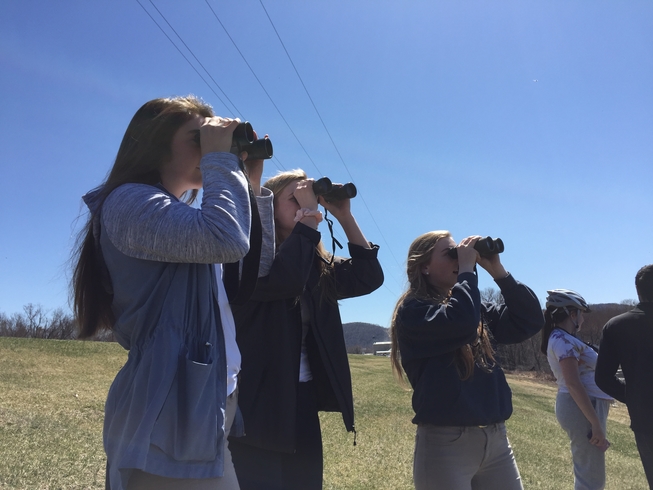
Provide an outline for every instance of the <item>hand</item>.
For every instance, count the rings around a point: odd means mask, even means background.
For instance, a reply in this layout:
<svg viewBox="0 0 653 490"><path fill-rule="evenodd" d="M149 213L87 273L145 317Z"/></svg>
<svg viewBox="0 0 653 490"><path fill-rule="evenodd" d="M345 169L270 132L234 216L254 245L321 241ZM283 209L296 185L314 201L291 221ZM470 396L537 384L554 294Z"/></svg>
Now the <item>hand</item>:
<svg viewBox="0 0 653 490"><path fill-rule="evenodd" d="M313 191L313 187L314 179L306 179L298 182L295 190L293 194L298 203L300 208L306 208L312 210L317 210L317 204L318 206L317 198Z"/></svg>
<svg viewBox="0 0 653 490"><path fill-rule="evenodd" d="M206 117L200 128L200 134L201 150L202 156L212 152L229 152L231 148L233 132L239 123L239 119L222 118L215 116L213 117Z"/></svg>
<svg viewBox="0 0 653 490"><path fill-rule="evenodd" d="M499 254L495 254L485 257L479 256L478 264L484 269L495 279L501 279L507 276L508 274L501 262Z"/></svg>
<svg viewBox="0 0 653 490"><path fill-rule="evenodd" d="M589 443L596 446L603 451L607 450L610 445L610 443L606 438L604 433L600 425L592 425L591 435L589 434Z"/></svg>
<svg viewBox="0 0 653 490"><path fill-rule="evenodd" d="M261 181L264 164L264 159L256 160L247 160L248 156L247 152L242 152L240 157L244 164L254 195L259 196L261 195ZM254 130L254 139L255 141L259 138ZM268 135L266 134L264 139L268 139Z"/></svg>
<svg viewBox="0 0 653 490"><path fill-rule="evenodd" d="M347 218L351 217L351 199L344 199L336 201L327 202L323 196L318 196L318 203L321 205L330 213L340 222ZM342 187L342 184L333 184L333 187L336 188Z"/></svg>
<svg viewBox="0 0 653 490"><path fill-rule="evenodd" d="M464 239L457 245L458 261L459 266L458 269L458 273L469 272L473 272L475 264L479 261L480 256L474 247L480 236L471 236Z"/></svg>

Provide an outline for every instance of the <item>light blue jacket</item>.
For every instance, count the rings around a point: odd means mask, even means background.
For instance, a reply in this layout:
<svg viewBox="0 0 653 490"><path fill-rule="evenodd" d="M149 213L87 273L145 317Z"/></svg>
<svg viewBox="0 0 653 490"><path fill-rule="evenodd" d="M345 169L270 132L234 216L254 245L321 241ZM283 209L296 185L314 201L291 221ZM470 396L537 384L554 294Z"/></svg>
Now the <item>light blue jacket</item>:
<svg viewBox="0 0 653 490"><path fill-rule="evenodd" d="M162 188L143 184L125 184L117 188L101 203L101 189L83 196L94 218L94 233L108 272L113 293L114 332L118 341L129 353L127 362L117 375L110 389L105 407L104 444L108 460L108 476L111 490L124 490L133 469L173 478L211 478L223 475L224 415L226 400L226 366L224 341L217 301L217 289L213 264L237 261L248 252L251 216L246 181L235 156L228 153L212 153L202 157L203 193L201 209L196 209L180 201ZM234 431L243 428L236 420Z"/></svg>

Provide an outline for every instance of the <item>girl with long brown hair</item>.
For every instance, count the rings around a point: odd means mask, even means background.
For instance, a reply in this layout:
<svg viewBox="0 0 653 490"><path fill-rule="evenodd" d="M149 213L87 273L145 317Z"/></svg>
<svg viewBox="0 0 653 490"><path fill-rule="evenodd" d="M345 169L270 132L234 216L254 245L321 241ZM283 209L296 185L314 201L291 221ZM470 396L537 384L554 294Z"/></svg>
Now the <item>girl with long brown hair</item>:
<svg viewBox="0 0 653 490"><path fill-rule="evenodd" d="M105 406L104 445L107 456L107 488L112 490L175 489L238 489L238 484L225 441L231 425L238 431L237 402L229 381L235 368L229 361L230 353L237 353L237 347L230 343L218 304L221 296L216 279L215 264L237 261L248 252L251 215L246 177L240 168L238 156L229 153L233 132L239 121L214 116L212 108L193 96L151 100L142 106L133 117L125 133L114 164L104 183L83 197L91 212L77 251L73 283L74 307L82 339L104 330L111 330L119 344L129 351L128 359L112 383ZM202 187L204 192L200 209L188 205Z"/></svg>
<svg viewBox="0 0 653 490"><path fill-rule="evenodd" d="M493 346L497 343L517 343L534 335L542 328L543 318L538 299L529 288L515 280L504 268L498 254L481 257L474 247L480 236L470 236L457 245L448 231L433 231L417 237L410 246L407 263L408 289L399 300L394 311L391 327L391 356L393 369L400 378L405 374L413 388L414 423L417 427L413 472L415 489L522 489L522 484L512 451L507 439L504 421L512 414L511 393L503 372L495 357ZM481 301L475 268L477 264L490 274L501 290L505 303L498 305Z"/></svg>

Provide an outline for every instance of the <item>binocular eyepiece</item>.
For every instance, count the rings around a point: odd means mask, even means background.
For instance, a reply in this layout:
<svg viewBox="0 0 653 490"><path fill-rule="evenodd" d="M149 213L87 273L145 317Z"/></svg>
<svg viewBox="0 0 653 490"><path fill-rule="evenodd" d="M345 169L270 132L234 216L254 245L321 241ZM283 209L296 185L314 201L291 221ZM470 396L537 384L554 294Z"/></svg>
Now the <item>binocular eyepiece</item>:
<svg viewBox="0 0 653 490"><path fill-rule="evenodd" d="M273 148L270 139L266 138L254 140L254 132L251 124L246 121L238 124L234 130L232 137L232 144L229 152L238 156L245 150L248 154L247 160L253 160L270 159L273 155ZM200 134L198 130L194 138L196 143L200 144Z"/></svg>
<svg viewBox="0 0 653 490"><path fill-rule="evenodd" d="M482 257L486 257L504 252L504 246L503 242L500 238L494 239L488 236L487 237L481 238L475 243L474 247L479 253ZM458 253L457 248L449 249L448 254L451 258L458 258Z"/></svg>
<svg viewBox="0 0 653 490"><path fill-rule="evenodd" d="M331 202L354 198L357 194L356 186L352 182L339 186L334 186L328 177L323 177L313 183L312 189L316 196L322 196L326 202Z"/></svg>

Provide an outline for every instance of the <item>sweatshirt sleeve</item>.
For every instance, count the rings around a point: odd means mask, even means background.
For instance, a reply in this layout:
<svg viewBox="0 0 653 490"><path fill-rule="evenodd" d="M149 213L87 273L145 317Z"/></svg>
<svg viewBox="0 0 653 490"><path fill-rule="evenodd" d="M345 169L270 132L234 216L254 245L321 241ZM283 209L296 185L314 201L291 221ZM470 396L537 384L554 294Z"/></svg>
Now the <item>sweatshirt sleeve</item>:
<svg viewBox="0 0 653 490"><path fill-rule="evenodd" d="M407 299L398 311L399 328L398 333L402 358L409 354L411 358L425 358L445 354L473 341L476 337L480 318L480 294L478 290L476 275L470 272L459 274L457 283L453 288L449 300L443 304L439 304L414 298Z"/></svg>
<svg viewBox="0 0 653 490"><path fill-rule="evenodd" d="M602 337L599 348L599 352L595 370L595 381L597 386L605 393L624 403L626 402L626 386L625 382L617 377L616 374L620 366L620 362L615 343L610 337L609 322L604 328Z"/></svg>
<svg viewBox="0 0 653 490"><path fill-rule="evenodd" d="M492 333L495 342L503 344L519 343L537 334L544 325L544 319L540 303L533 291L525 285L515 280L511 275L495 281L500 288L506 304L498 305L484 302L484 319Z"/></svg>
<svg viewBox="0 0 653 490"><path fill-rule="evenodd" d="M264 187L261 187L262 196L256 196L256 205L257 203L262 229L262 242L259 271L259 277L264 277L269 273L275 254L275 236L274 213L274 208L273 204L274 198L273 192Z"/></svg>
<svg viewBox="0 0 653 490"><path fill-rule="evenodd" d="M315 255L315 249L322 235L317 231L301 223L297 223L289 237L280 245L267 275L258 279L256 287L251 299L257 301L272 301L297 297L301 295L308 280L312 268Z"/></svg>
<svg viewBox="0 0 653 490"><path fill-rule="evenodd" d="M379 246L370 243L370 248L366 248L359 245L349 243L349 250L351 257L346 259L342 258L336 258L333 271L338 299L343 299L365 295L377 290L383 283L384 279L383 271L377 258Z"/></svg>
<svg viewBox="0 0 653 490"><path fill-rule="evenodd" d="M210 153L202 157L200 166L203 180L203 196L200 210L192 207L156 187L143 184L126 184L117 188L106 198L101 211L102 226L112 244L121 252L129 256L146 260L187 263L216 263L235 262L245 255L249 248L249 238L251 222L251 213L246 179L238 166L237 156L227 153Z"/></svg>

